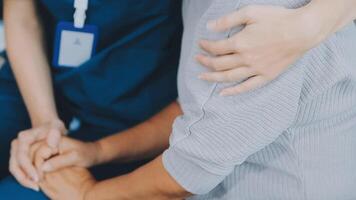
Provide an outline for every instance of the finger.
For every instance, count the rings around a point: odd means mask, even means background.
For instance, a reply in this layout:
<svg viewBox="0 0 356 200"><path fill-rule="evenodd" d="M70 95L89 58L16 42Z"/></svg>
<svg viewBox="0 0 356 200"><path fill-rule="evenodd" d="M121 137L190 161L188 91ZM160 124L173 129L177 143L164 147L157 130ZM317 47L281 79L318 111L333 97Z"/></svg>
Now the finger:
<svg viewBox="0 0 356 200"><path fill-rule="evenodd" d="M75 164L78 159L78 155L76 152L72 151L72 152L61 154L48 160L43 164L42 169L45 172L51 172L56 171L63 168L75 165Z"/></svg>
<svg viewBox="0 0 356 200"><path fill-rule="evenodd" d="M200 47L205 51L212 55L218 56L219 55L224 55L228 54L235 53L235 50L234 41L231 40L233 39L227 38L229 39L217 40L218 41L201 40L199 43Z"/></svg>
<svg viewBox="0 0 356 200"><path fill-rule="evenodd" d="M18 153L17 157L17 161L20 166L22 169L27 175L27 176L31 177L32 180L36 182L40 181L39 180L39 177L36 170L34 166L29 158L29 156L24 153Z"/></svg>
<svg viewBox="0 0 356 200"><path fill-rule="evenodd" d="M257 88L262 86L268 82L269 81L261 76L255 76L238 85L237 86L225 89L220 93L223 96L228 96L240 94Z"/></svg>
<svg viewBox="0 0 356 200"><path fill-rule="evenodd" d="M51 129L48 134L47 141L48 145L52 148L54 149L58 149L58 148L62 134L61 133L58 129Z"/></svg>
<svg viewBox="0 0 356 200"><path fill-rule="evenodd" d="M230 55L214 57L210 57L202 55L197 55L196 58L198 62L207 67L215 71L223 71L244 66L246 66L242 61L240 56L236 54L232 54Z"/></svg>
<svg viewBox="0 0 356 200"><path fill-rule="evenodd" d="M252 76L256 75L250 68L246 67L240 67L242 68L238 68L231 70L220 72L214 72L204 73L199 76L200 79L211 82L238 82L248 78Z"/></svg>
<svg viewBox="0 0 356 200"><path fill-rule="evenodd" d="M41 178L42 177L40 168L36 165L36 154L43 144L43 142L38 142L36 143L31 146L30 153L30 157L31 161L34 165L36 169L37 173L39 177L40 180Z"/></svg>
<svg viewBox="0 0 356 200"><path fill-rule="evenodd" d="M52 155L53 157L53 152L51 148L46 145L42 145L40 149L36 152L35 157L35 161L34 161L36 168L37 168L40 180L44 179L43 178L43 174L42 167L45 161L51 157Z"/></svg>
<svg viewBox="0 0 356 200"><path fill-rule="evenodd" d="M18 164L15 156L17 152L17 141L14 141L12 144L10 155L9 168L9 170L14 177L19 183L25 187L32 189L36 191L39 191L39 186L34 182L29 179L22 170Z"/></svg>
<svg viewBox="0 0 356 200"><path fill-rule="evenodd" d="M36 153L42 145L42 142L38 142L34 144L33 144L30 149L30 157L33 163L35 162L35 157Z"/></svg>
<svg viewBox="0 0 356 200"><path fill-rule="evenodd" d="M250 16L246 14L248 9L244 8L226 15L216 20L209 21L207 25L207 27L208 29L213 31L220 32L226 31L237 26L243 25L248 23L250 19L249 17Z"/></svg>
<svg viewBox="0 0 356 200"><path fill-rule="evenodd" d="M33 181L38 182L39 178L37 174L36 170L31 161L30 156L30 147L36 140L36 131L26 131L28 132L23 132L19 134L19 137L18 141L19 141L17 153L17 161L20 166L27 175L31 177Z"/></svg>

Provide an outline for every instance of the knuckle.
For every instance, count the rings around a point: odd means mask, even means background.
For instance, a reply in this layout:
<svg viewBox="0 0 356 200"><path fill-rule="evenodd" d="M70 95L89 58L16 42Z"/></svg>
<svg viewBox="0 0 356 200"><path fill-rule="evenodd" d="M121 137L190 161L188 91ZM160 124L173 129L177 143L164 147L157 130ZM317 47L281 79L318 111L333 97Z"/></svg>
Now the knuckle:
<svg viewBox="0 0 356 200"><path fill-rule="evenodd" d="M11 148L16 148L18 143L17 139L16 139L12 141L11 144Z"/></svg>
<svg viewBox="0 0 356 200"><path fill-rule="evenodd" d="M243 40L238 40L236 37L236 39L232 41L234 46L235 51L241 53L246 53L244 52L248 51L250 46Z"/></svg>
<svg viewBox="0 0 356 200"><path fill-rule="evenodd" d="M216 25L219 27L223 27L227 26L229 19L229 17L227 16L225 16L216 21Z"/></svg>
<svg viewBox="0 0 356 200"><path fill-rule="evenodd" d="M263 64L257 63L255 63L255 64L251 66L251 67L255 73L258 73L260 75L265 75L270 72L266 71L266 69Z"/></svg>
<svg viewBox="0 0 356 200"><path fill-rule="evenodd" d="M248 53L243 53L245 54L241 54L242 59L245 64L251 66L252 68L255 58L256 57Z"/></svg>
<svg viewBox="0 0 356 200"><path fill-rule="evenodd" d="M231 45L233 49L233 51L238 52L240 52L244 49L242 49L240 44L239 43L236 39L233 39L229 42L233 43Z"/></svg>
<svg viewBox="0 0 356 200"><path fill-rule="evenodd" d="M34 156L36 159L40 159L44 157L45 157L46 153L45 149L41 148L37 151L35 153L34 151Z"/></svg>
<svg viewBox="0 0 356 200"><path fill-rule="evenodd" d="M204 51L208 52L209 54L211 51L211 46L210 42L205 42L207 43L204 43L202 47L203 47Z"/></svg>
<svg viewBox="0 0 356 200"><path fill-rule="evenodd" d="M235 78L234 73L230 72L227 72L225 75L225 79L230 82L235 81Z"/></svg>
<svg viewBox="0 0 356 200"><path fill-rule="evenodd" d="M23 131L19 133L18 138L20 142L23 142L28 140L28 133L29 132Z"/></svg>
<svg viewBox="0 0 356 200"><path fill-rule="evenodd" d="M214 70L218 69L218 62L214 59L210 59L210 66L214 69L216 69Z"/></svg>
<svg viewBox="0 0 356 200"><path fill-rule="evenodd" d="M25 135L26 132L24 131L22 131L18 133L18 138L24 137L22 136Z"/></svg>
<svg viewBox="0 0 356 200"><path fill-rule="evenodd" d="M213 43L208 44L207 49L208 51L211 55L215 55L216 47L216 43L215 42Z"/></svg>

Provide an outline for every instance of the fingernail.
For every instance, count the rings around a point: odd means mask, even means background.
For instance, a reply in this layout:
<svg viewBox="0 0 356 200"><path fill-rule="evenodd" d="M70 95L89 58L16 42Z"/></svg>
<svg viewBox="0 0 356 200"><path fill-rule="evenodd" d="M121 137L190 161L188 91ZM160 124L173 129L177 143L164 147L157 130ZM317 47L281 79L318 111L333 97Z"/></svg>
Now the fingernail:
<svg viewBox="0 0 356 200"><path fill-rule="evenodd" d="M32 189L37 192L39 192L40 191L39 186L33 186Z"/></svg>
<svg viewBox="0 0 356 200"><path fill-rule="evenodd" d="M216 20L212 20L208 22L207 25L207 29L211 31L215 31L214 30L216 26L217 22Z"/></svg>
<svg viewBox="0 0 356 200"><path fill-rule="evenodd" d="M52 169L51 168L50 164L46 163L44 164L43 164L42 169L44 172L48 172Z"/></svg>

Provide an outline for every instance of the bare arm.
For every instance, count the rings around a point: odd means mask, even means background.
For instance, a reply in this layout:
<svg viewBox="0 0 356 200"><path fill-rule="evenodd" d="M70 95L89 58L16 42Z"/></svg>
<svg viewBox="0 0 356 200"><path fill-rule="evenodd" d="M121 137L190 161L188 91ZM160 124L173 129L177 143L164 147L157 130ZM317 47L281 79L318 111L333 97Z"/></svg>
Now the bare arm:
<svg viewBox="0 0 356 200"><path fill-rule="evenodd" d="M111 179L104 181L96 183L88 192L85 196L87 200L104 199L111 199L134 200L138 199L159 200L181 200L192 195L188 192L173 179L166 170L163 165L161 156L156 159L148 164L130 174Z"/></svg>
<svg viewBox="0 0 356 200"><path fill-rule="evenodd" d="M191 194L183 189L166 171L163 166L161 157L158 158L132 173L128 175L121 176L97 183L93 177L87 169L75 167L61 169L55 172L45 174L45 179L40 182L42 191L51 199L59 199L92 200L99 199L114 200L118 199L123 200L135 200L139 199L156 200L180 200L191 195Z"/></svg>
<svg viewBox="0 0 356 200"><path fill-rule="evenodd" d="M118 198L127 199L170 199L179 198L181 199L190 195L187 191L180 186L169 174L163 166L161 156L154 161L134 172L125 176L120 177L97 183L88 194L88 199L96 199L101 198L114 199ZM338 1L332 0L314 0L304 9L311 9L309 14L321 17L324 23L320 23L322 40L331 34L339 30L356 18L356 0L342 0Z"/></svg>
<svg viewBox="0 0 356 200"><path fill-rule="evenodd" d="M37 15L35 0L4 0L4 22L8 56L17 82L29 113L33 128L20 132L18 139L12 141L10 164L10 171L21 184L27 187L37 190L38 187L36 183L39 178L35 169L29 158L29 149L32 144L39 140L47 139L48 144L52 147L57 147L61 135L66 131L64 125L58 118L54 99L50 69L47 59L44 39L40 22Z"/></svg>
<svg viewBox="0 0 356 200"><path fill-rule="evenodd" d="M4 3L4 19L6 35L7 50L10 62L23 97L30 115L32 122L34 126L50 120L58 118L55 105L49 66L45 51L46 51L41 25L36 12L36 4L34 0L19 1L5 0Z"/></svg>
<svg viewBox="0 0 356 200"><path fill-rule="evenodd" d="M174 102L150 119L137 126L134 127L122 133L110 136L98 141L97 143L99 147L98 162L101 163L109 162L115 160L123 162L151 158L155 157L164 151L169 145L169 139L172 129L172 125L176 117L182 114L181 108L177 102Z"/></svg>
<svg viewBox="0 0 356 200"><path fill-rule="evenodd" d="M96 183L92 183L91 187L86 192L86 199L169 199L182 198L191 195L177 183L170 176L162 164L162 157L160 157L132 173L119 177ZM326 0L314 0L306 9L310 9L320 3L319 9L323 8L330 11L325 13L329 17L330 23L325 26L329 32L336 31L344 25L351 21L354 17L352 14L339 17L346 13L354 13L355 0L344 0L340 1ZM212 133L220 133L221 129L228 128L227 132L234 129L228 127L243 123L241 124L252 128L249 133L242 132L240 128L235 130L236 133L234 136L243 135L243 140L249 139L253 144L256 137L250 137L258 132L258 137L261 138L265 137L265 132L259 132L265 128L259 128L253 118L246 120L246 116L251 113L248 109L246 114L246 104L242 109L236 112L230 109L223 110L239 115L235 119L245 119L242 122L222 124L222 127L210 127ZM251 104L250 108L253 109L258 105L258 112L265 113L255 115L256 119L262 118L270 116L269 112L276 112L269 110L267 105L271 104L278 108L279 101L285 97L291 95L280 94L280 90L276 90L274 95L267 91L263 94L269 96L270 101L265 101L261 104L256 104L254 98L251 99ZM280 130L285 130L284 126L288 127L288 123L294 119L293 112L287 112L288 119L274 119L273 121L267 120L269 125L272 129L274 135L282 131ZM274 83L280 85L277 87L287 87L291 88L290 92L298 98L299 92L294 89L296 78L301 85L301 74L291 74L287 77L282 78L286 81L279 83ZM235 140L229 134L230 138L224 142L232 143L229 147L235 146L239 147L237 152L231 153L231 149L227 148L231 155L240 156L242 152L246 152L245 150L240 152L241 148L250 148L250 145L237 145L241 139ZM216 148L208 139L200 141L198 137L187 137L188 140L196 140L196 142L187 144L198 145L205 147ZM186 161L187 166L191 167L194 165L188 165L196 158L200 157L201 151L195 152L192 157L185 151L179 151L181 158L190 157ZM171 167L181 172L187 169L179 161L174 161L178 154L173 154L171 158L174 162ZM182 177L190 180L194 179L202 185L205 185L205 177L196 178L193 172L190 176ZM59 187L66 184L58 184L58 179L64 176L58 176L57 179L47 179L52 180L50 186ZM294 105L294 112L298 105L297 98L292 98L293 102L289 102L288 105ZM236 108L239 101L233 101L231 108ZM220 166L230 163L237 163L235 162L222 162ZM204 171L203 167L197 167L196 170ZM285 82L291 80L288 87ZM77 188L81 185L73 185L73 188ZM205 127L206 131L206 124L198 127ZM348 6L339 6L344 3ZM225 98L222 103L227 103ZM238 159L241 163L244 159ZM224 122L230 120L219 120ZM254 146L252 153L256 150ZM204 132L200 135L208 134ZM199 128L195 131L200 132ZM217 174L211 174L213 177ZM69 184L72 182L63 182ZM216 162L213 158L211 161ZM220 148L224 148L224 144ZM330 12L334 13L332 16ZM178 163L180 165L173 165Z"/></svg>
<svg viewBox="0 0 356 200"><path fill-rule="evenodd" d="M177 116L183 114L177 102L173 102L153 117L138 125L123 132L118 133L100 140L94 143L87 143L67 138L62 138L60 146L60 154L46 161L43 165L43 170L47 172L53 172L59 169L71 166L88 167L113 161L125 162L144 159L153 158L162 153L169 145L169 137L171 133L173 121ZM35 156L42 160L46 160L48 157L43 156L39 153ZM49 154L42 152L45 156ZM38 162L42 163L43 161Z"/></svg>
<svg viewBox="0 0 356 200"><path fill-rule="evenodd" d="M47 196L53 199L159 199L182 199L190 194L181 187L168 173L163 166L161 156L144 166L134 172L127 175L114 178L95 184L89 172L85 168L68 167L68 161L71 157L70 152L77 151L74 157L85 159L83 160L77 160L78 163L71 163L69 166L82 166L89 162L84 160L87 159L92 160L91 156L99 152L95 157L99 158L96 164L115 160L126 161L147 158L151 158L160 154L168 147L168 139L170 135L173 121L177 116L183 114L178 104L174 102L150 119L137 126L122 133L117 134L98 141L99 145L93 145L68 138L63 138L60 147L63 152L62 156L52 158L47 162L58 169L53 168L45 175L46 177L40 182L41 188ZM46 155L46 144L35 155L40 167L44 157L40 154ZM91 147L101 145L100 150Z"/></svg>

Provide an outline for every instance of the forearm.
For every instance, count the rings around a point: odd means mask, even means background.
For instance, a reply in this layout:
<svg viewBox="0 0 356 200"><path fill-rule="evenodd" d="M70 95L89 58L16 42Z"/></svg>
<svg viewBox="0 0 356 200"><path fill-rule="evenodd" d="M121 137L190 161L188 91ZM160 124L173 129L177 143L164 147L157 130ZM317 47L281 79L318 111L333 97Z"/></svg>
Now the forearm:
<svg viewBox="0 0 356 200"><path fill-rule="evenodd" d="M104 163L116 160L122 162L144 159L148 158L152 158L158 155L168 147L169 143L169 137L172 130L172 126L174 119L182 113L181 109L177 102L174 102L150 119L128 130L100 140L97 143L99 147L98 163Z"/></svg>
<svg viewBox="0 0 356 200"><path fill-rule="evenodd" d="M168 173L164 168L162 162L162 158L161 156L153 161L135 171L127 175L115 178L97 183L94 187L86 196L85 200L98 199L111 199L134 200L138 199L157 200L167 200L182 199L187 197L191 195L180 186Z"/></svg>
<svg viewBox="0 0 356 200"><path fill-rule="evenodd" d="M306 17L316 19L314 20L308 20L310 21L314 21L316 20L317 24L314 23L310 28L314 29L319 26L319 41L316 40L317 44L332 34L336 32L355 19L356 19L356 0L337 0L339 1L331 0L312 0L308 5L301 9L303 10Z"/></svg>
<svg viewBox="0 0 356 200"><path fill-rule="evenodd" d="M44 42L41 25L37 15L35 1L31 0L25 1L18 1L6 0L4 3L4 19L6 35L7 50L10 62L22 95L31 118L33 126L42 123L47 122L58 117L55 105L49 66L46 56Z"/></svg>

